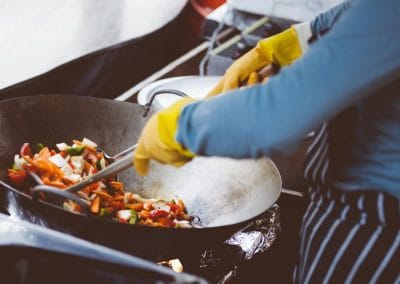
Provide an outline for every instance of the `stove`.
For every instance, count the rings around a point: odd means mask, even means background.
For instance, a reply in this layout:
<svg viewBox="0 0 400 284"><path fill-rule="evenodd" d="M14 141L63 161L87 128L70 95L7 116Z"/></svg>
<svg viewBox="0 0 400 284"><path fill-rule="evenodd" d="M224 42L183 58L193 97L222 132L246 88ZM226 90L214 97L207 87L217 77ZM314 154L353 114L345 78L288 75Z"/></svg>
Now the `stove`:
<svg viewBox="0 0 400 284"><path fill-rule="evenodd" d="M198 255L183 255L178 259L160 261L159 257L155 255L148 256L147 260L119 251L96 244L33 224L18 220L4 214L0 214L0 262L3 273L2 279L9 283L95 283L220 283L233 282L240 272L241 266L256 255L263 252L271 246L280 231L279 206L275 205L262 215L248 223L246 227L236 233L230 238L216 247L209 248ZM173 271L180 269L179 273Z"/></svg>
<svg viewBox="0 0 400 284"><path fill-rule="evenodd" d="M2 269L2 283L133 283L208 283L203 278L185 273L177 273L172 270L143 259L96 244L62 233L22 221L16 220L9 216L0 213L0 262Z"/></svg>

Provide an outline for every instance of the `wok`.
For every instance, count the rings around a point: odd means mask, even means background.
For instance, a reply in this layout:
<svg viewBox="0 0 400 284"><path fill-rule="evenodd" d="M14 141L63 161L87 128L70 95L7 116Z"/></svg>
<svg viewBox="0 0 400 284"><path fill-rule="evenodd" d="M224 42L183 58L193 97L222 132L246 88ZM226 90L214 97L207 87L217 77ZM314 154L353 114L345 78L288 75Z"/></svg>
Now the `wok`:
<svg viewBox="0 0 400 284"><path fill-rule="evenodd" d="M203 250L221 242L245 226L253 219L266 211L278 198L281 188L281 179L278 171L272 161L266 158L258 160L235 160L223 158L198 158L179 169L152 163L149 176L143 178L137 175L132 168L119 174L121 181L125 183L126 188L145 197L159 197L168 199L174 196L181 198L186 204L189 213L198 217L204 228L175 229L147 227L122 224L95 216L68 212L61 208L62 198L53 198L51 202L32 200L30 196L20 191L7 182L7 170L12 163L14 156L24 142L41 143L52 146L60 142L68 142L86 137L94 141L109 154L114 154L136 143L147 118L143 117L144 106L130 103L90 97L74 96L46 95L17 98L0 102L0 197L10 215L28 221L147 258L179 257L184 253Z"/></svg>

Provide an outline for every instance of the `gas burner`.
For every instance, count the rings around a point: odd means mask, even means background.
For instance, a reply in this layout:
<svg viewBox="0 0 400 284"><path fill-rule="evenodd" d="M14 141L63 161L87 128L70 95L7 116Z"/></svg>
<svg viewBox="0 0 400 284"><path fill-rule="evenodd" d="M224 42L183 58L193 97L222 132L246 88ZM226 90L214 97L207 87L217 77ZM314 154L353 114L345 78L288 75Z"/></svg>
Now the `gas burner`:
<svg viewBox="0 0 400 284"><path fill-rule="evenodd" d="M255 256L264 253L272 244L281 230L279 208L279 206L275 204L267 211L256 219L251 222L244 228L233 235L220 245L203 251L198 257L192 258L183 255L180 260L174 259L172 260L159 262L158 264L167 265L176 271L173 267L183 267L183 271L195 274L205 278L212 283L226 283L234 279L240 272L240 267Z"/></svg>

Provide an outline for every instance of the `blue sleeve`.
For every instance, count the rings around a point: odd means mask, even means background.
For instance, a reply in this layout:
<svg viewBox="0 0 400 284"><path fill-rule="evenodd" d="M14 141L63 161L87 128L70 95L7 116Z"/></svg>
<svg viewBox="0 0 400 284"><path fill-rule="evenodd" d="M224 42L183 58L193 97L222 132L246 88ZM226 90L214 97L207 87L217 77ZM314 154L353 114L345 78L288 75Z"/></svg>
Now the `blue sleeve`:
<svg viewBox="0 0 400 284"><path fill-rule="evenodd" d="M322 35L333 27L333 26L344 13L345 11L349 9L354 1L352 0L348 0L344 2L317 16L310 24L313 36L320 37L318 36Z"/></svg>
<svg viewBox="0 0 400 284"><path fill-rule="evenodd" d="M190 150L200 155L213 156L226 156L240 158L258 157L262 155L269 155L273 152L286 153L299 143L308 132L322 122L331 118L338 112L400 77L400 0L362 0L354 2L352 6L326 35L310 47L309 51L300 59L290 66L282 69L280 73L265 84L233 91L227 94L189 105L183 109L179 122L177 140Z"/></svg>

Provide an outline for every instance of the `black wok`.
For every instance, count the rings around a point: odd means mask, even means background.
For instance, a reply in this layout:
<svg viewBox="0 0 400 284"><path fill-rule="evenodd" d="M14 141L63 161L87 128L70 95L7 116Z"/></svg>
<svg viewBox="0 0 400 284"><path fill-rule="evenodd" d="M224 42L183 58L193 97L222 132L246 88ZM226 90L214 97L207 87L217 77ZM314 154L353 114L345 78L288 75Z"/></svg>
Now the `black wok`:
<svg viewBox="0 0 400 284"><path fill-rule="evenodd" d="M251 160L236 160L217 158L198 158L179 169L153 164L150 175L144 179L136 175L133 168L119 174L127 189L146 197L160 197L168 199L174 196L182 198L187 206L189 213L198 216L205 228L175 229L146 227L122 224L93 216L71 213L52 203L31 200L30 196L23 193L8 183L7 170L12 163L14 156L24 142L43 143L50 146L60 142L65 142L86 137L94 141L109 154L115 154L135 143L147 118L143 118L143 107L136 104L89 97L47 95L11 99L0 103L0 178L1 182L0 197L10 215L50 228L58 230L92 241L148 258L180 257L182 253L196 252L221 242L236 231L244 227L249 221L263 213L274 203L280 194L281 182L279 173L274 165L269 159Z"/></svg>

